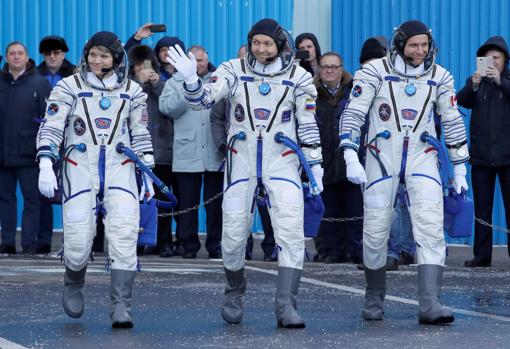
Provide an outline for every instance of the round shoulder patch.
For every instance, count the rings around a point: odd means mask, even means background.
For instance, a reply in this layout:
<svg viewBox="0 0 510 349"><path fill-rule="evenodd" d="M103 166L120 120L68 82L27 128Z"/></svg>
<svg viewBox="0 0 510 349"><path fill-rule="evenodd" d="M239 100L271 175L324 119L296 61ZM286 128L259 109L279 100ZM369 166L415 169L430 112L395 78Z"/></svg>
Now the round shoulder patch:
<svg viewBox="0 0 510 349"><path fill-rule="evenodd" d="M56 103L52 103L48 105L47 110L47 114L50 115L54 115L59 112L59 107Z"/></svg>
<svg viewBox="0 0 510 349"><path fill-rule="evenodd" d="M355 85L352 90L352 95L355 97L359 97L362 93L362 87L359 85Z"/></svg>
<svg viewBox="0 0 510 349"><path fill-rule="evenodd" d="M390 119L391 115L391 108L388 104L384 103L380 105L378 111L379 116L382 121L387 121Z"/></svg>

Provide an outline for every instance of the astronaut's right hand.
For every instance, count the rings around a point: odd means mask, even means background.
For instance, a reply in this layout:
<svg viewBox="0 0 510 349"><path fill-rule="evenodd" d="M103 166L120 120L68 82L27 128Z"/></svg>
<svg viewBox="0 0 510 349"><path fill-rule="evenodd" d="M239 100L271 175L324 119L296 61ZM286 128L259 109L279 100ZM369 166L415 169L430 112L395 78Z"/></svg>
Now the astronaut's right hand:
<svg viewBox="0 0 510 349"><path fill-rule="evenodd" d="M351 182L355 184L361 184L367 182L366 174L364 169L359 160L357 153L353 149L345 148L344 151L344 158L347 166L346 171L347 179Z"/></svg>
<svg viewBox="0 0 510 349"><path fill-rule="evenodd" d="M53 165L51 159L48 157L44 156L40 158L39 165L40 172L39 173L38 184L39 190L43 196L48 198L52 198L55 192L58 188L57 180L54 172L52 166Z"/></svg>
<svg viewBox="0 0 510 349"><path fill-rule="evenodd" d="M197 68L197 64L196 60L194 56L190 51L188 57L179 45L175 45L174 47L169 47L167 59L170 64L175 67L178 72L184 77L184 82L188 85L192 85L198 81Z"/></svg>

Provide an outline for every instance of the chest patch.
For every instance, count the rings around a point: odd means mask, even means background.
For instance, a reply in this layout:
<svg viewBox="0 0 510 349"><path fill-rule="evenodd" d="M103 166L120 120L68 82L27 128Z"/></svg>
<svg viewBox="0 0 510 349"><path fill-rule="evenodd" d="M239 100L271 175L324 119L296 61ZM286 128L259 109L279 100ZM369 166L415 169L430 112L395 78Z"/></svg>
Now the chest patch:
<svg viewBox="0 0 510 349"><path fill-rule="evenodd" d="M270 110L262 108L258 108L254 110L254 112L255 118L259 120L266 120L268 119L271 112Z"/></svg>
<svg viewBox="0 0 510 349"><path fill-rule="evenodd" d="M285 110L284 112L283 110L281 121L282 123L289 122L290 122L291 118L291 110Z"/></svg>
<svg viewBox="0 0 510 349"><path fill-rule="evenodd" d="M384 103L379 106L379 108L378 113L381 120L383 121L387 121L390 119L391 115L391 108L388 104Z"/></svg>
<svg viewBox="0 0 510 349"><path fill-rule="evenodd" d="M237 104L235 108L234 114L235 118L236 121L241 122L244 120L245 116L245 112L243 107L241 104Z"/></svg>
<svg viewBox="0 0 510 349"><path fill-rule="evenodd" d="M73 123L73 128L75 132L76 135L81 136L85 133L86 129L86 126L84 121L80 118L76 118Z"/></svg>
<svg viewBox="0 0 510 349"><path fill-rule="evenodd" d="M417 111L412 109L402 109L401 112L402 118L405 120L415 120L417 115Z"/></svg>
<svg viewBox="0 0 510 349"><path fill-rule="evenodd" d="M109 129L111 124L111 119L107 118L96 118L95 121L96 127L99 129Z"/></svg>

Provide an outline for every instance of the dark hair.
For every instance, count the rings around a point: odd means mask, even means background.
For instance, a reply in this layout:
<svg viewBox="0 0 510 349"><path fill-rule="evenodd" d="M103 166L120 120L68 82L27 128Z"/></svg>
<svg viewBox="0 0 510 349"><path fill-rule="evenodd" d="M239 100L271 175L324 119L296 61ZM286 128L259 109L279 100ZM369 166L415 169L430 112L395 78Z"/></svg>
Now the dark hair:
<svg viewBox="0 0 510 349"><path fill-rule="evenodd" d="M28 56L28 51L25 45L22 43L18 41L14 41L10 43L9 43L6 48L5 54L7 55L8 52L11 47L15 45L19 45L23 47L25 51L25 52Z"/></svg>
<svg viewBox="0 0 510 349"><path fill-rule="evenodd" d="M333 56L338 58L341 64L343 64L343 59L341 55L335 52L331 51L329 51L320 56L320 58L318 60L319 65L320 63L324 57L329 56Z"/></svg>

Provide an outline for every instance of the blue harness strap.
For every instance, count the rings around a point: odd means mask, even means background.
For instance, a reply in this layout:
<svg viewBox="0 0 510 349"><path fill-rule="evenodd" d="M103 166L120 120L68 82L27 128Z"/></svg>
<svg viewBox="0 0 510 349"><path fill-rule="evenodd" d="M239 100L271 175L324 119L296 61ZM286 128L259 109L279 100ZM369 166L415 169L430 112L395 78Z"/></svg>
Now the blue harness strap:
<svg viewBox="0 0 510 349"><path fill-rule="evenodd" d="M406 186L405 177L405 172L407 161L407 157L409 145L409 136L405 136L403 145L401 165L399 173L399 184L397 194L395 199L394 208L399 200L402 207L405 205L410 206L410 202Z"/></svg>

